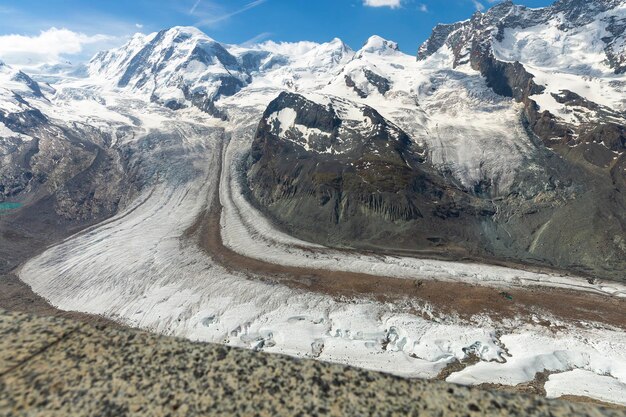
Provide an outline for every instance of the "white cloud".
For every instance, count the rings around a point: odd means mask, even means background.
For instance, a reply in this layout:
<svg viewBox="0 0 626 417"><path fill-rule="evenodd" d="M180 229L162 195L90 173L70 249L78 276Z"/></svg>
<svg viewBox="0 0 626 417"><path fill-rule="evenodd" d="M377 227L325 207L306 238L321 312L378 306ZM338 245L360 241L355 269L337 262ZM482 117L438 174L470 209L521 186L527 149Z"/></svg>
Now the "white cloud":
<svg viewBox="0 0 626 417"><path fill-rule="evenodd" d="M98 49L108 45L117 38L111 36L99 34L95 35L88 35L63 28L60 29L53 27L35 36L29 36L14 34L0 36L0 59L10 64L18 66L27 66L48 63L57 63L88 52L94 48Z"/></svg>
<svg viewBox="0 0 626 417"><path fill-rule="evenodd" d="M196 0L190 10L189 9L189 14L193 15L200 4L201 2L201 0Z"/></svg>
<svg viewBox="0 0 626 417"><path fill-rule="evenodd" d="M363 4L364 6L373 7L382 7L399 8L402 4L402 0L363 0Z"/></svg>
<svg viewBox="0 0 626 417"><path fill-rule="evenodd" d="M218 16L214 16L205 18L196 24L196 26L211 26L223 21L261 5L265 3L268 0L254 0L238 9ZM198 1L194 6L193 10L197 15L197 7L200 2Z"/></svg>
<svg viewBox="0 0 626 417"><path fill-rule="evenodd" d="M135 26L136 28L141 29L145 26L144 25L139 23L136 23Z"/></svg>
<svg viewBox="0 0 626 417"><path fill-rule="evenodd" d="M420 4L419 7L419 11L423 12L424 13L428 13L428 6L425 4Z"/></svg>

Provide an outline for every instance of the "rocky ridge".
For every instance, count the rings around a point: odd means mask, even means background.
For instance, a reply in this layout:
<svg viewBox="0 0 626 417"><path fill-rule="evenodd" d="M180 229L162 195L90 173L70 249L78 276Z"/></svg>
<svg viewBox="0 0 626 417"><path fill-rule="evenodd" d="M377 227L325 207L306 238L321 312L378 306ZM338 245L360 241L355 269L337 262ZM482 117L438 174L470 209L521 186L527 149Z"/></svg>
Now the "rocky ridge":
<svg viewBox="0 0 626 417"><path fill-rule="evenodd" d="M407 234L408 223L430 223L442 228L446 222L460 224L459 216L468 221L493 214L492 208L448 186L439 175L423 163L424 159L407 134L372 108L333 97L283 93L269 105L258 128L251 152L248 179L254 198L278 217L287 220L293 229L310 230L310 223L322 225L326 244L342 244L342 237L347 235L372 244L386 234L392 234L409 244L415 244L416 237ZM317 241L322 237L318 234L312 235ZM438 238L425 235L424 240Z"/></svg>

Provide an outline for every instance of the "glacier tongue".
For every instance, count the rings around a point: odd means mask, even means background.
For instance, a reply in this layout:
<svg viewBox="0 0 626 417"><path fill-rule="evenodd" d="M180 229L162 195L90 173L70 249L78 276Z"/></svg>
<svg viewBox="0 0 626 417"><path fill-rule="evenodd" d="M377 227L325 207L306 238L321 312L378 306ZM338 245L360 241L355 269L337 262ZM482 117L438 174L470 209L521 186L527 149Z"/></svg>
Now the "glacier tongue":
<svg viewBox="0 0 626 417"><path fill-rule="evenodd" d="M99 181L106 186L86 194L106 202L116 182L106 180L111 166L122 167L132 186L115 199L116 215L53 246L25 264L18 273L37 292L60 308L102 314L129 324L159 332L261 350L346 363L408 376L435 377L447 364L475 355L482 361L450 375L449 380L466 384L528 382L545 369L555 372L546 388L552 395L582 392L585 386L566 387L576 376L591 373L600 386L594 396L611 402L624 400L614 388L626 385L626 342L623 329L595 323L562 321L557 317L520 317L500 322L479 314L466 321L454 316L436 316L428 303L345 299L293 289L274 283L269 275L257 280L219 264L188 238L190 231L212 206L214 193L219 192L221 238L227 249L247 258L291 267L373 274L410 280L431 279L501 288L550 287L621 297L626 296L624 284L500 267L333 250L296 238L280 230L247 200L240 178L261 120L274 127L273 133L308 152L303 158L340 156L378 129L386 142L368 156L380 156L385 147L408 141L421 164L447 180L446 185L477 198L486 183L492 188L479 198L504 208L507 200L523 201L518 209L485 214L503 222L503 237L515 215L534 216L538 206L554 208L556 216L539 214L526 231L527 251L533 257L553 243L542 240L551 228L603 221L602 231L618 250L625 247L623 238L609 228L620 214L605 211L606 194L585 212L562 210L579 190L553 173L566 161L528 132L528 101L496 94L492 82L471 61L473 47L493 59L490 69L508 81L527 80L515 61L543 91L529 96L543 122L573 127L609 123L623 127L626 107L626 76L624 72L624 25L626 6L619 0L562 0L550 9L529 9L507 1L465 22L438 26L417 59L400 51L396 43L374 36L356 53L337 38L325 43L266 43L242 46L221 44L195 28L177 27L148 35L135 35L124 47L100 53L89 62L86 77L57 74L49 85L0 63L0 155L4 164L32 154L43 174L31 177L19 166L2 176L32 185L42 180L41 189L67 197L65 183ZM610 173L590 185L592 190L620 183L624 144L616 132L613 139L584 149L576 140L562 144L575 163L586 164L598 153L602 163L590 169ZM271 102L285 94L302 98L306 105L317 105L336 116L340 135L319 120L299 120L295 106L263 114ZM61 199L60 209L91 208L81 196ZM83 176L70 165L79 155L81 164L106 167ZM596 242L583 234L581 246ZM610 252L603 251L603 263L608 265ZM577 262L587 260L572 250ZM594 200L590 191L581 197Z"/></svg>
<svg viewBox="0 0 626 417"><path fill-rule="evenodd" d="M418 275L438 274L443 279L490 280L497 285L504 273L511 285L519 285L520 278L542 280L544 285L555 285L555 277L478 265L468 272L468 265L391 257L382 262L379 256L347 255L295 240L277 231L247 204L237 186L237 161L248 149L256 121L262 115L242 108L232 108L232 124L213 121L195 112L160 112L157 107L133 109L129 102L124 109L147 125L152 118L165 121L149 136L124 139L138 144L144 170L157 170L159 181L144 189L139 198L110 220L76 235L28 262L19 272L22 279L60 308L102 314L135 326L167 334L272 352L343 363L413 377L435 377L449 364L475 354L481 362L449 377L454 382L515 384L531 380L546 365L557 372L579 367L611 379L613 385L624 383L624 332L610 328L584 327L557 322L559 333L540 325L522 325L515 321L498 324L480 316L470 323L450 317L427 318L433 313L428 305L383 303L369 300L338 300L329 296L293 290L268 282L256 281L220 266L186 238L186 231L208 207L218 184L224 209L222 221L225 242L239 252L296 265L309 264L324 268L344 267L371 272L371 267L381 268L382 274L397 274L413 280ZM565 276L557 285L595 287ZM608 401L620 401L618 396L604 390L598 395ZM222 144L225 148L221 181L217 179ZM160 157L169 147L168 160ZM564 346L563 333L569 336Z"/></svg>

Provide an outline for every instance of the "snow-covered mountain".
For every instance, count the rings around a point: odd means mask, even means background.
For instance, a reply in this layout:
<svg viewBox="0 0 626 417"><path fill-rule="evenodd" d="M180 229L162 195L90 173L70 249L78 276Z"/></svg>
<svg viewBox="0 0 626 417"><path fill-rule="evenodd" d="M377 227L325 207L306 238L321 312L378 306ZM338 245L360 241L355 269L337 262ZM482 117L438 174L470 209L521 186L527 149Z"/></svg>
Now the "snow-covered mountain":
<svg viewBox="0 0 626 417"><path fill-rule="evenodd" d="M56 77L32 77L3 68L3 107L14 106L1 117L15 119L17 113L41 116L40 131L6 128L35 138L60 129L67 144L77 134L118 161L116 170L134 170L136 190L157 173L136 170L144 148L137 143L173 118L182 122L206 118L226 131L247 125L249 146L257 152L271 152L271 146L260 146L260 138L272 137L272 143L284 150L271 158L257 153L247 168L262 175L266 190L256 183L255 194L277 205L276 195L289 196L291 206L302 204L307 193L335 196L336 206L325 227L316 228L326 234L343 220L352 225L358 217L353 210L364 201L369 222L382 225L403 218L388 213L421 213L406 217L413 223L389 229L402 230L401 237L387 230L386 238L371 237L381 246L402 242L402 248L467 251L471 256L503 257L568 267L579 263L578 249L590 254L583 264L615 270L625 256L621 242L624 199L616 192L624 188L624 150L626 146L626 79L623 49L626 5L620 0L560 0L549 8L531 9L506 1L463 22L437 26L416 57L402 53L396 42L373 36L356 52L336 38L326 43L265 43L243 46L222 44L191 27L176 27L148 35L137 34L123 47L95 55L84 72L52 68ZM298 230L310 237L305 225L318 225L312 205L312 218L303 220L295 210L278 210L288 217L276 219L285 224L301 223ZM333 243L353 247L364 240L351 225L333 237ZM333 168L316 174L319 181L304 187L295 186L304 166L317 171L318 164ZM372 188L364 162L391 178L389 183ZM272 164L284 168L280 186L293 185L278 192L268 177ZM292 94L290 102L303 104L268 113L284 91ZM585 218L578 223L583 230L563 236L564 225L572 215ZM23 165L21 193L31 189L34 174ZM347 195L357 196L351 210L338 210L350 200ZM395 142L383 139L386 131L405 139ZM334 125L330 131L320 128L328 116ZM400 198L394 183L406 185ZM384 155L387 148L396 150L389 161ZM571 248L554 243L569 239ZM595 246L588 248L589 236L595 236ZM387 169L404 160L402 169ZM607 217L599 228L596 216ZM366 143L378 145L364 152ZM423 236L416 247L415 235Z"/></svg>
<svg viewBox="0 0 626 417"><path fill-rule="evenodd" d="M626 3L621 0L559 0L551 7L532 9L506 1L495 6L486 13L476 13L470 20L450 25L438 25L429 40L420 47L418 59L425 60L437 53L444 51L453 55L453 67L468 65L481 73L496 93L512 97L525 104L527 118L534 132L546 142L561 141L572 145L582 142L598 142L617 152L622 152L626 143L622 127L626 121L626 49L625 45Z"/></svg>
<svg viewBox="0 0 626 417"><path fill-rule="evenodd" d="M295 90L313 89L321 86L324 81L353 58L355 52L337 37L329 42L321 44L307 42L301 43L285 43L279 44L272 42L267 42L259 45L252 50L266 51L270 53L270 60L258 69L260 73L267 73L267 78L283 79L273 81ZM244 51L243 56L252 53L249 51Z"/></svg>
<svg viewBox="0 0 626 417"><path fill-rule="evenodd" d="M420 47L418 55L420 60L432 54L445 45L455 52L455 64L470 60L471 49L479 47L488 49L492 46L499 51L498 55L536 66L551 66L566 72L580 74L605 73L610 71L619 74L626 72L623 46L624 34L625 7L623 0L558 0L552 6L534 9L514 4L512 0L505 0L484 13L477 12L470 20L453 24L440 24L433 31L431 38Z"/></svg>
<svg viewBox="0 0 626 417"><path fill-rule="evenodd" d="M601 400L623 400L626 341L619 323L619 305L604 318L590 302L575 306L575 323L522 300L545 295L540 288L555 287L619 297L625 294L622 282L626 268L626 125L625 0L560 0L549 8L531 9L504 2L463 22L437 26L417 56L403 53L396 43L374 35L355 52L337 38L321 44L311 42L229 45L213 40L196 28L178 27L147 35L137 34L123 47L99 53L86 65L42 67L31 73L0 64L0 202L22 203L21 208L0 207L0 275L43 251L19 270L20 278L59 308L95 313L155 331L256 349L347 363L411 376L436 377L447 365L470 358L482 361L450 376L455 382L511 384L531 382L540 371L564 372L546 388L560 394L591 395L574 383L583 369ZM458 284L489 285L478 299L501 307L495 313L476 309L468 321L430 308L431 278L447 282L464 305L481 304L454 286ZM348 276L348 291L335 291L345 282L334 273L377 275L373 288L358 276ZM387 279L396 278L396 295L387 299ZM367 301L350 298L353 287L370 297ZM519 264L531 264L554 272L533 272ZM401 290L415 286L416 302ZM514 302L502 297L502 290L514 292ZM326 282L314 271L330 271ZM460 303L446 292L444 303ZM514 308L523 318L506 315Z"/></svg>
<svg viewBox="0 0 626 417"><path fill-rule="evenodd" d="M12 67L0 61L0 94L2 98L0 105L6 105L11 103L16 106L12 111L18 111L18 108L23 108L25 104L22 99L31 97L40 98L44 98L39 84L23 72ZM3 110L8 111L8 107Z"/></svg>
<svg viewBox="0 0 626 417"><path fill-rule="evenodd" d="M264 74L260 78L271 79L270 83L279 88L310 88L309 80L314 84L326 75L332 74L334 68L346 62L352 55L352 51L338 38L326 44L303 43L291 44L277 44L270 42L249 48L220 44L194 27L175 27L148 36L137 35L121 48L96 55L89 64L89 72L92 77L102 79L103 84L141 94L147 99L175 109L193 105L216 116L225 118L224 114L215 108L214 103L221 98L231 96L252 83L255 75Z"/></svg>
<svg viewBox="0 0 626 417"><path fill-rule="evenodd" d="M191 27L177 27L147 36L137 35L128 44L117 50L98 54L89 64L89 72L94 77L99 77L119 88L128 89L143 95L148 100L155 101L173 109L177 109L192 104L206 111L219 115L214 108L213 102L221 97L233 94L249 83L250 77L239 61L220 44L207 36L199 30Z"/></svg>
<svg viewBox="0 0 626 417"><path fill-rule="evenodd" d="M408 56L400 52L396 43L384 39L373 35L344 67L341 72L330 84L339 90L335 92L339 95L357 96L364 99L373 94L382 97L392 89L392 82L401 82L403 77L399 74L405 71L407 62L402 65L402 60L407 60ZM327 88L328 92L333 92L333 88ZM396 85L396 90L403 89ZM352 89L353 93L348 92Z"/></svg>
<svg viewBox="0 0 626 417"><path fill-rule="evenodd" d="M397 206L398 189L381 185L365 193L377 209L358 203L366 201L360 182L371 184L371 177L357 169L365 158L357 153L347 160L336 147L317 148L301 138L303 132L293 120L318 120L317 106L293 106L260 124L255 146L264 147L266 156L255 156L249 171L251 186L260 202L295 235L329 244L369 246L372 238L379 245L408 249L446 247L453 251L463 239L472 243L468 253L531 259L544 258L561 265L578 263L582 251L588 259L610 253L608 270L621 271L624 248L622 242L625 203L620 190L625 189L623 158L626 143L623 101L626 78L613 58L611 46L620 41L624 31L614 31L614 24L624 19L624 2L592 2L562 1L549 8L530 9L505 2L465 22L437 27L428 41L420 49L417 61L399 51L396 43L372 36L328 84L305 98L333 108L332 97L340 97L375 109L388 121L397 125L411 140L411 148L438 171L439 178L429 178L427 187L415 179L407 182L414 193ZM407 220L401 233L388 215L399 207L420 213L420 220ZM404 169L386 170L375 163L389 160L369 157L373 172L385 172L395 185L405 183ZM277 130L283 141L300 143L307 157L298 150L287 151L277 144L268 147L266 140ZM464 191L464 197L455 196L448 204L443 197L450 186ZM424 196L438 194L431 189L440 190L436 209ZM277 183L269 181L267 172L274 172L281 180ZM574 229L569 222L571 216L581 219ZM607 216L600 227L596 222L596 215ZM315 180L312 184L302 178L303 173ZM309 199L320 197L317 208ZM366 231L356 225L369 224Z"/></svg>

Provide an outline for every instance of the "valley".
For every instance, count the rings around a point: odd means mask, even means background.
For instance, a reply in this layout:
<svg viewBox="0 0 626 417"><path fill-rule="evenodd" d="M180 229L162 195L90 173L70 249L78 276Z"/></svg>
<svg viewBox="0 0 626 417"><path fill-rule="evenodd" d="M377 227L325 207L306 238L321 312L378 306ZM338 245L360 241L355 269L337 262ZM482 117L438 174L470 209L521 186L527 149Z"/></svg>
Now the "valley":
<svg viewBox="0 0 626 417"><path fill-rule="evenodd" d="M402 53L396 43L374 35L356 52L338 39L325 43L264 43L246 46L221 44L194 27L175 27L148 35L138 34L120 48L98 53L81 71L35 77L4 64L0 65L0 270L4 304L46 313L60 310L92 322L110 322L177 337L356 366L413 378L441 379L465 385L511 387L556 397L582 397L625 406L626 378L626 155L626 82L620 45L624 36L614 23L626 19L626 4L612 0L594 0L595 8L586 9L574 0L561 0L549 8L529 9L506 1L459 24L437 26L416 57ZM561 30L564 56L525 54L525 44L534 52L545 47L540 38ZM575 42L588 42L596 58L580 61ZM588 32L601 23L607 30Z"/></svg>

